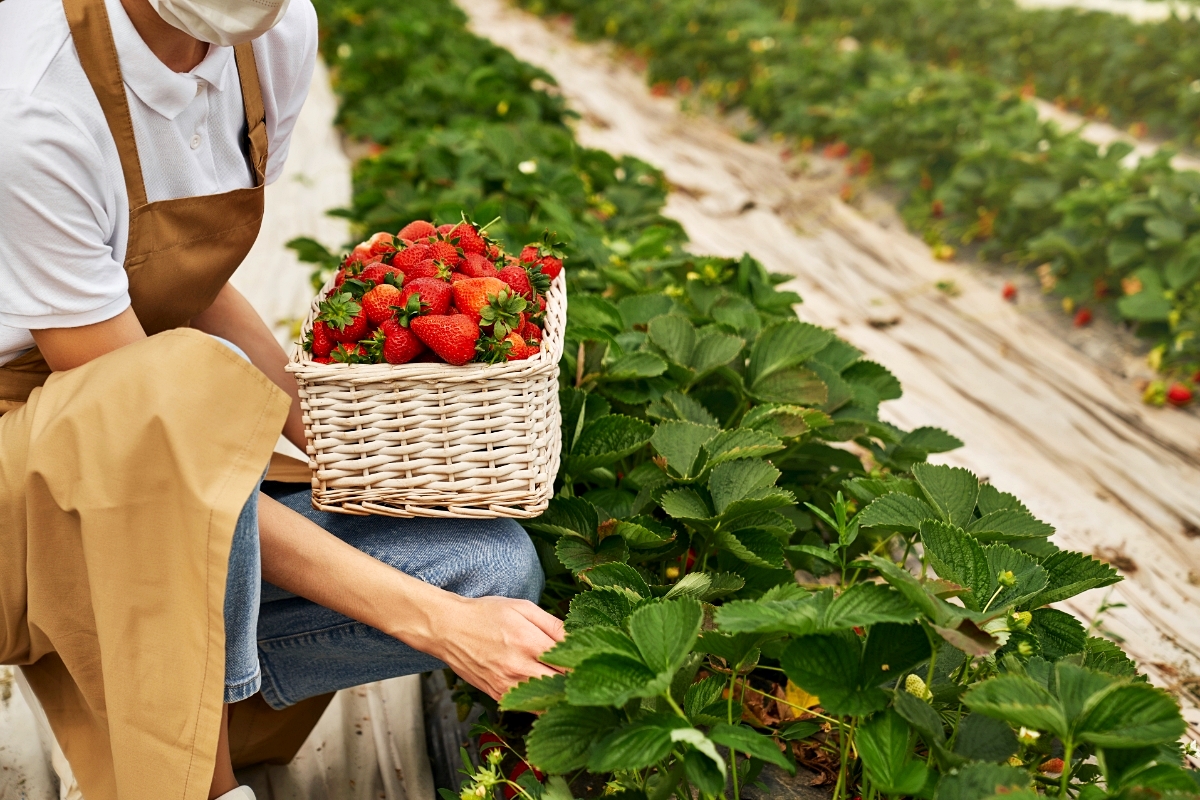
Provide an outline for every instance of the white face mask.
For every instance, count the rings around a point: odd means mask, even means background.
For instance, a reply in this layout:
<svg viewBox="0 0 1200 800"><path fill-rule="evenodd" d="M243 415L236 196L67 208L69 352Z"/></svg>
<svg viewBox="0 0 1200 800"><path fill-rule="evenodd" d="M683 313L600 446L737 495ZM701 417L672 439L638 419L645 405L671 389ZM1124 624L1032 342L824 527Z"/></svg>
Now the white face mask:
<svg viewBox="0 0 1200 800"><path fill-rule="evenodd" d="M269 30L281 20L291 0L149 0L150 4L165 21L199 40L222 46L230 46L250 41Z"/></svg>

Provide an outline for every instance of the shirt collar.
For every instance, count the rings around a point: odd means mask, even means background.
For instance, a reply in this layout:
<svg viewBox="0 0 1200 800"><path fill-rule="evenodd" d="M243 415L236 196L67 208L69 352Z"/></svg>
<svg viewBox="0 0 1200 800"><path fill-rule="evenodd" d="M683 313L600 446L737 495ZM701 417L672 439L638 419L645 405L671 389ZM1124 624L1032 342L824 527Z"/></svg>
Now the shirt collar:
<svg viewBox="0 0 1200 800"><path fill-rule="evenodd" d="M160 61L141 38L119 0L105 0L113 37L120 63L123 81L134 94L152 110L169 120L173 120L193 102L205 84L219 92L224 90L229 82L233 48L210 45L206 57L190 73L176 73Z"/></svg>

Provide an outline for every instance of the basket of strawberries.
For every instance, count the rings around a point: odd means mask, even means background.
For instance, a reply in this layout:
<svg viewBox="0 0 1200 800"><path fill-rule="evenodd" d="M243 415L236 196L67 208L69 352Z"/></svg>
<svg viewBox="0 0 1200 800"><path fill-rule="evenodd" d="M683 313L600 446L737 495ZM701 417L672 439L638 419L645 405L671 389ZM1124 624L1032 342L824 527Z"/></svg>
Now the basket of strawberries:
<svg viewBox="0 0 1200 800"><path fill-rule="evenodd" d="M566 294L561 255L551 233L513 257L465 217L460 224L436 226L427 221L413 221L396 234L378 233L354 248L314 300L288 368L299 385L312 479L314 506L325 511L410 517L534 517L547 508L559 464L560 430L558 375L566 318Z"/></svg>

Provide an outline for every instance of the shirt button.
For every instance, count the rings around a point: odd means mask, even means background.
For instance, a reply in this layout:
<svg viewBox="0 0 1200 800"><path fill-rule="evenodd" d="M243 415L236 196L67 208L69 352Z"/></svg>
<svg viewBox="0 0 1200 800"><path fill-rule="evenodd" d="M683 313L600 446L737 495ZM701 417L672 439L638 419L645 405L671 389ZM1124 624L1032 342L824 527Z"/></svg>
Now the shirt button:
<svg viewBox="0 0 1200 800"><path fill-rule="evenodd" d="M190 145L192 149L196 149L200 146L201 142L201 138L199 134L194 134L190 141Z"/></svg>

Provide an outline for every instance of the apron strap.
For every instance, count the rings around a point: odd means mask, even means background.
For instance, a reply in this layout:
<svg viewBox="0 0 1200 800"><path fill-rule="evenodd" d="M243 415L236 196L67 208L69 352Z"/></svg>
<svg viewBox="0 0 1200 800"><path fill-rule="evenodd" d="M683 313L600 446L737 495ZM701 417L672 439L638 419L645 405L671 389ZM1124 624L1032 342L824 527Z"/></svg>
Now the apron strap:
<svg viewBox="0 0 1200 800"><path fill-rule="evenodd" d="M248 131L250 159L256 175L256 186L264 185L268 153L268 144L265 120L265 109L261 92L261 87L252 44L248 42L235 46L235 58L238 70Z"/></svg>
<svg viewBox="0 0 1200 800"><path fill-rule="evenodd" d="M71 34L84 71L100 104L116 144L124 176L131 211L147 204L147 197L128 103L107 11L103 0L62 0Z"/></svg>

